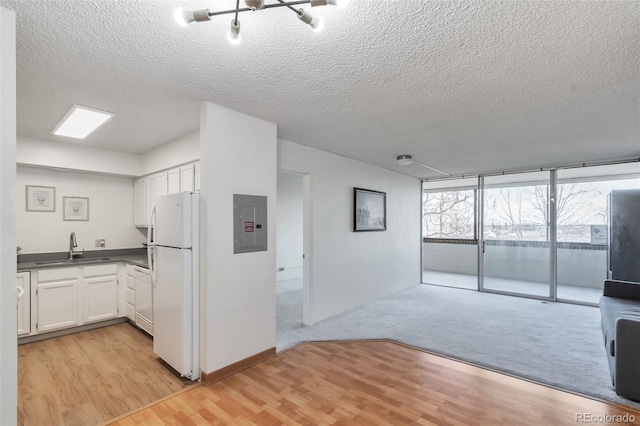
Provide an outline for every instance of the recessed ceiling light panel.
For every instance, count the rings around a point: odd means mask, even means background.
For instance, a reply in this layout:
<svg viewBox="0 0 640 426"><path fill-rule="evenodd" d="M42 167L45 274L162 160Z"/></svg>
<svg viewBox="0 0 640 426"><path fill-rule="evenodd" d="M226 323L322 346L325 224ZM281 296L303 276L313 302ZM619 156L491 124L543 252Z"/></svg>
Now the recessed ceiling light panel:
<svg viewBox="0 0 640 426"><path fill-rule="evenodd" d="M81 139L85 138L113 117L115 114L83 106L74 104L71 108L65 115L52 132L55 135Z"/></svg>

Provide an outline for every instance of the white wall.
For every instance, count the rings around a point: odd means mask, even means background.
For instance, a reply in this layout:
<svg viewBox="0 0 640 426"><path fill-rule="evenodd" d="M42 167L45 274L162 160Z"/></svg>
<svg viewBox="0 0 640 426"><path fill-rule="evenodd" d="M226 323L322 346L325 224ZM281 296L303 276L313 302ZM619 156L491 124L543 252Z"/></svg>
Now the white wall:
<svg viewBox="0 0 640 426"><path fill-rule="evenodd" d="M17 423L17 352L16 283L16 264L15 260L16 232L15 152L16 148L16 37L15 16L13 12L0 8L0 176L0 242L1 246L0 263L0 341L0 425L12 425Z"/></svg>
<svg viewBox="0 0 640 426"><path fill-rule="evenodd" d="M19 166L17 172L17 225L18 245L22 247L24 253L69 251L69 234L74 231L77 235L78 249L93 250L102 250L95 247L95 239L106 239L106 249L127 248L140 248L145 237L133 225L133 182L131 178L72 172L60 172L30 167ZM50 186L56 188L56 212L26 212L25 207L25 185ZM89 221L63 221L63 196L80 196L89 198Z"/></svg>
<svg viewBox="0 0 640 426"><path fill-rule="evenodd" d="M421 262L420 255L421 233L420 225L421 185L419 180L358 161L297 144L289 141L278 140L278 169L310 174L312 221L311 261L312 265L309 278L310 306L310 322L314 323L362 304L420 283L421 279ZM353 232L353 187L358 187L387 192L387 230L383 232Z"/></svg>
<svg viewBox="0 0 640 426"><path fill-rule="evenodd" d="M200 139L199 132L196 131L145 152L141 156L141 175L145 175L187 163L200 160Z"/></svg>
<svg viewBox="0 0 640 426"><path fill-rule="evenodd" d="M303 267L303 187L301 175L278 171L277 178L277 263L278 270L277 275L277 282L302 277ZM282 267L286 269L280 271Z"/></svg>
<svg viewBox="0 0 640 426"><path fill-rule="evenodd" d="M141 172L139 155L101 149L83 146L75 144L54 142L28 138L19 137L17 143L16 162L20 165L51 167L91 172L128 176L139 176Z"/></svg>
<svg viewBox="0 0 640 426"><path fill-rule="evenodd" d="M238 361L275 347L275 306L276 222L277 160L276 125L209 103L203 103L201 107L201 191L202 207L201 250L202 320L201 369L206 372L212 372ZM233 255L233 197L235 193L268 196L268 251Z"/></svg>

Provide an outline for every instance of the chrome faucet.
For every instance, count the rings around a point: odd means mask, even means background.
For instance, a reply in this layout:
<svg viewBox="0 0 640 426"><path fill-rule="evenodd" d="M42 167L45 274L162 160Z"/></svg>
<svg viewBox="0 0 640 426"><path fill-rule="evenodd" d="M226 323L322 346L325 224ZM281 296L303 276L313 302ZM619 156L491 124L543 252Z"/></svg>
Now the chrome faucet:
<svg viewBox="0 0 640 426"><path fill-rule="evenodd" d="M73 249L77 247L77 243L76 236L75 232L71 232L70 238L69 249L69 260L73 260L75 258L74 257L82 255L84 250L80 252L74 251L76 250Z"/></svg>

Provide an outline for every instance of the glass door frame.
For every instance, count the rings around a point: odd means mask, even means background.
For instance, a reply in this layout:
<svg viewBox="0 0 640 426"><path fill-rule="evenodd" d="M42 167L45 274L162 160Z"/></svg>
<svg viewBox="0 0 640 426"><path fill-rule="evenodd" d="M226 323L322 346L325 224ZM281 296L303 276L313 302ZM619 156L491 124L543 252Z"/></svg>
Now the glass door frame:
<svg viewBox="0 0 640 426"><path fill-rule="evenodd" d="M518 292L492 289L486 288L484 284L485 270L485 251L486 246L484 233L485 213L485 176L491 175L484 175L478 176L478 201L476 209L477 218L478 264L478 290L482 292L514 296L547 301L557 301L557 219L556 215L557 211L557 169L549 169L548 195L548 221L547 225L549 230L549 291L548 296L543 296ZM515 175L528 172L523 172L519 173L512 173Z"/></svg>

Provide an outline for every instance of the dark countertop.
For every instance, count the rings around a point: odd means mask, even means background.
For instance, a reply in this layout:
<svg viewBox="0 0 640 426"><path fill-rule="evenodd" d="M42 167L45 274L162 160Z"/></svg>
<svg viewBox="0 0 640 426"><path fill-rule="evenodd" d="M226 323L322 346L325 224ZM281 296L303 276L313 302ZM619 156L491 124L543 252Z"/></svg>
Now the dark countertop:
<svg viewBox="0 0 640 426"><path fill-rule="evenodd" d="M73 261L68 260L68 252L54 253L29 254L21 255L21 260L17 264L17 271L21 272L33 270L72 267L76 267L86 265L107 264L123 262L146 268L148 268L148 261L146 253L146 249L121 249L117 250L109 250L89 251Z"/></svg>

